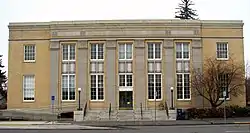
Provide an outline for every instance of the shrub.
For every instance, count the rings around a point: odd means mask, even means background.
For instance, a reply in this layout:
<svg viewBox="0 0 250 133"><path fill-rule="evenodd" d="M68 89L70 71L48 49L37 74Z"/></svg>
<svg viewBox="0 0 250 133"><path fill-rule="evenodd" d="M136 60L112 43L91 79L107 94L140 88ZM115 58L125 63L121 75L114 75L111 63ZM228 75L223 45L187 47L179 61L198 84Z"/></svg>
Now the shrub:
<svg viewBox="0 0 250 133"><path fill-rule="evenodd" d="M211 118L223 118L224 116L224 108L210 109L212 108L191 108L187 110L190 118L194 119ZM250 108L248 107L231 106L227 107L226 108L226 116L227 118L234 117L249 117L250 115Z"/></svg>

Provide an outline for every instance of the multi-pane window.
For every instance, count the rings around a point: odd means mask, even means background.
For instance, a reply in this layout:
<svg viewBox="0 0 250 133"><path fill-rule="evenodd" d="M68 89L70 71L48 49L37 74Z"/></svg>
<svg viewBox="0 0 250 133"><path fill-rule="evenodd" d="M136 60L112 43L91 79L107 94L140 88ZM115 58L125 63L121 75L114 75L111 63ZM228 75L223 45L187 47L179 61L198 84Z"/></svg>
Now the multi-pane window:
<svg viewBox="0 0 250 133"><path fill-rule="evenodd" d="M149 100L153 100L158 99L158 100L162 98L162 78L161 80L162 72L162 63L161 58L162 52L161 48L162 43L160 42L147 42L148 48L148 63L147 61L148 69L148 98Z"/></svg>
<svg viewBox="0 0 250 133"><path fill-rule="evenodd" d="M183 59L189 60L189 42L177 42L176 45L176 59L182 59L185 60Z"/></svg>
<svg viewBox="0 0 250 133"><path fill-rule="evenodd" d="M158 42L157 43L151 42L146 43L148 44L148 59L161 59L161 44L162 43Z"/></svg>
<svg viewBox="0 0 250 133"><path fill-rule="evenodd" d="M90 43L91 48L90 52L91 56L90 61L90 80L91 84L90 89L90 96L91 100L95 101L96 100L104 100L104 44L102 43Z"/></svg>
<svg viewBox="0 0 250 133"><path fill-rule="evenodd" d="M228 57L228 43L226 42L217 42L217 59L227 59Z"/></svg>
<svg viewBox="0 0 250 133"><path fill-rule="evenodd" d="M102 43L91 43L91 59L93 60L97 59L96 60L104 59L104 44Z"/></svg>
<svg viewBox="0 0 250 133"><path fill-rule="evenodd" d="M177 88L176 86L177 92L177 99L180 100L189 100L191 99L190 86L190 57L189 42L176 42L176 78Z"/></svg>
<svg viewBox="0 0 250 133"><path fill-rule="evenodd" d="M228 99L229 99L229 95L228 90L229 92L228 87L228 79L229 81L228 76L230 75L226 74L221 74L218 76L219 78L220 83L219 81L220 84L219 85L221 89L220 90L220 94L219 98L222 99L224 99L223 91L224 92L225 90L226 94L226 97L224 98Z"/></svg>
<svg viewBox="0 0 250 133"><path fill-rule="evenodd" d="M177 74L177 99L190 99L190 74Z"/></svg>
<svg viewBox="0 0 250 133"><path fill-rule="evenodd" d="M61 66L62 64L61 71L61 88L62 96L61 96L63 101L71 100L75 100L76 98L76 87L75 85L76 81L75 73L76 69L75 62L76 64L75 60L76 56L75 44L67 43L63 43L62 46L62 59Z"/></svg>
<svg viewBox="0 0 250 133"><path fill-rule="evenodd" d="M162 89L161 90L162 83L161 74L148 74L148 99L161 99L161 94L162 92L161 93Z"/></svg>
<svg viewBox="0 0 250 133"><path fill-rule="evenodd" d="M26 101L31 101L35 100L35 76L33 75L27 75L23 76L23 100Z"/></svg>
<svg viewBox="0 0 250 133"><path fill-rule="evenodd" d="M133 84L133 69L132 64L133 66L132 59L132 55L133 57L132 50L132 43L128 42L126 43L120 42L119 45L119 76L119 87L124 88L124 87L131 88L132 88Z"/></svg>
<svg viewBox="0 0 250 133"><path fill-rule="evenodd" d="M63 58L62 56L64 62L64 60L67 61L74 61L75 59L75 44L63 44L62 47L62 52Z"/></svg>
<svg viewBox="0 0 250 133"><path fill-rule="evenodd" d="M103 75L99 75L95 74L90 76L92 77L90 78L91 80L91 100L103 100L104 98L104 88Z"/></svg>
<svg viewBox="0 0 250 133"><path fill-rule="evenodd" d="M24 61L35 61L36 51L35 45L24 45Z"/></svg>
<svg viewBox="0 0 250 133"><path fill-rule="evenodd" d="M74 74L70 75L72 74L64 74L66 75L62 75L62 100L75 100L75 87L76 89L75 84L75 76Z"/></svg>

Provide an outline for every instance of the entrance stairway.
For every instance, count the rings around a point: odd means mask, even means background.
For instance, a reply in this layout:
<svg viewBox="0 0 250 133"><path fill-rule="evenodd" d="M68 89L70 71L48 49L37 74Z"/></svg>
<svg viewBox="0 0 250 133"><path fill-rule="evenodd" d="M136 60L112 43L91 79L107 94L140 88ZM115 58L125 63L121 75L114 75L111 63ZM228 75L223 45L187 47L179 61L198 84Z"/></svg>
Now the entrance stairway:
<svg viewBox="0 0 250 133"><path fill-rule="evenodd" d="M155 115L155 110L144 110L143 109L142 114L140 110L115 110L111 111L110 116L109 115L109 111L107 110L88 110L86 115L84 118L85 121L154 121L155 119L159 121L169 120L167 114L165 110L156 110L156 118Z"/></svg>

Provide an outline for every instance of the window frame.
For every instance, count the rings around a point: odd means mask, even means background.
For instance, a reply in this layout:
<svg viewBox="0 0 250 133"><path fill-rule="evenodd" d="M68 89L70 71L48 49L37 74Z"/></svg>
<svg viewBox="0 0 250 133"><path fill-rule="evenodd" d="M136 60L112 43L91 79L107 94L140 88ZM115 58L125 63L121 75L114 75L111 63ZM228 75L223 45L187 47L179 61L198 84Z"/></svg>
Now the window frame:
<svg viewBox="0 0 250 133"><path fill-rule="evenodd" d="M133 78L133 73L119 73L118 76L118 83L119 89L125 89L125 88L129 89L133 89L134 83L133 84L134 81L133 80L134 76ZM125 86L120 86L120 76L123 75L125 76ZM127 76L130 75L132 76L132 86L127 86L128 81L127 80Z"/></svg>
<svg viewBox="0 0 250 133"><path fill-rule="evenodd" d="M61 53L62 62L72 62L76 61L76 43L68 43L62 42L61 45L62 48ZM67 50L68 54L67 57L69 59L65 60L63 58L63 46L66 45L67 45ZM75 55L73 56L75 56L74 60L70 59L70 52L71 54L70 47L72 45L74 45L74 51Z"/></svg>
<svg viewBox="0 0 250 133"><path fill-rule="evenodd" d="M162 49L163 45L162 47L163 43L162 41L148 41L146 42L147 46L147 53L146 57L147 55L147 60L150 61L157 60L158 61L162 60L162 56L163 52L162 53L163 47ZM159 44L160 46L160 58L155 58L156 52L155 53L156 49L156 46L155 48L156 44L157 43L161 43ZM150 44L148 43L152 43L153 45L153 58L149 58L149 46Z"/></svg>
<svg viewBox="0 0 250 133"><path fill-rule="evenodd" d="M133 42L118 42L118 58L120 61L124 61L125 60L129 61L133 60ZM131 59L127 59L127 46L130 45L131 45L131 53L132 51ZM123 53L124 51L124 56L125 58L124 59L120 59L120 46L123 45L124 45L124 49Z"/></svg>
<svg viewBox="0 0 250 133"><path fill-rule="evenodd" d="M105 101L105 78L104 73L90 73L90 92L88 93L90 93L89 97L90 95L89 99L90 97L90 101L96 102L101 101ZM103 99L99 100L101 99L98 99L98 75L102 75L103 77ZM96 90L96 97L95 95L96 98L95 99L91 99L92 96L91 91L91 76L95 75L93 76L95 76L96 84L95 88Z"/></svg>
<svg viewBox="0 0 250 133"><path fill-rule="evenodd" d="M103 42L91 42L89 43L90 47L89 52L90 50L90 56L89 54L90 58L89 57L90 60L91 61L104 61L105 57L105 43ZM101 45L102 45L103 49L103 59L98 59L98 54L99 56L98 51L98 46ZM95 48L95 56L96 58L95 59L91 59L92 55L91 57L92 53L92 45L93 45L97 46Z"/></svg>
<svg viewBox="0 0 250 133"><path fill-rule="evenodd" d="M148 73L147 76L147 97L148 101L162 101L163 97L163 86L162 81L163 81L162 77L162 73ZM149 84L148 86L149 82L148 76L149 76L150 75L154 75L154 99L149 99ZM155 93L156 91L156 84L155 86L156 82L156 75L160 75L161 77L161 91L160 95L161 93L161 98L160 99L156 99Z"/></svg>
<svg viewBox="0 0 250 133"><path fill-rule="evenodd" d="M229 58L229 47L228 42L224 42L222 41L220 42L216 42L216 59L219 60L228 60ZM226 53L227 58L218 58L219 53L218 52L225 52L223 51L219 51L218 49L219 47L217 46L222 45L225 44L226 44L227 52L226 50L227 54ZM222 53L220 53L220 54L221 54Z"/></svg>
<svg viewBox="0 0 250 133"><path fill-rule="evenodd" d="M181 101L190 101L191 99L191 81L190 83L191 78L191 74L189 73L176 73L176 100ZM189 87L190 95L189 93L190 97L188 100L186 97L186 100L184 96L185 94L185 89L184 82L185 84L184 80L185 81L184 77L186 77L183 75L188 74L189 74ZM178 96L177 83L178 85L177 80L177 75L181 75L182 77L182 99L179 99Z"/></svg>
<svg viewBox="0 0 250 133"><path fill-rule="evenodd" d="M190 60L191 51L190 50L190 46L191 42L187 41L176 41L175 44L175 57L177 61L182 60ZM188 51L189 53L188 54L189 58L184 58L184 50L183 46L184 48L184 43L188 43ZM176 50L177 46L178 43L182 44L181 45L181 52L182 58L177 58L177 48Z"/></svg>
<svg viewBox="0 0 250 133"><path fill-rule="evenodd" d="M23 59L25 63L31 63L36 62L36 53L37 53L36 49L36 45L34 44L24 44L23 47L23 55L24 53L23 57L24 59ZM26 52L25 54L26 47L28 47L29 46L33 46L34 48L34 60L26 60L26 58L25 58L26 56Z"/></svg>
<svg viewBox="0 0 250 133"><path fill-rule="evenodd" d="M225 98L227 99L225 100L230 100L231 99L230 94L231 93L226 94L229 96ZM224 97L220 97L219 96L219 100L224 100ZM230 88L226 87L228 88L226 88L227 92L230 91ZM221 92L223 93L223 91ZM223 96L223 94L221 95Z"/></svg>
<svg viewBox="0 0 250 133"><path fill-rule="evenodd" d="M35 75L31 74L29 75L23 75L23 79L22 84L23 82L22 88L23 94L22 98L23 96L22 100L23 98L23 102L35 102L35 94L36 90L35 92L36 88L35 90L36 86L36 83L35 85L36 80L35 79ZM24 88L25 84L24 80L25 82L25 77L33 77L34 79L34 87L33 91L34 95L34 99L32 100L25 100L25 86ZM26 90L27 90L27 89L26 88Z"/></svg>
<svg viewBox="0 0 250 133"><path fill-rule="evenodd" d="M74 73L75 74L61 74L61 97L61 101L66 102L76 101L76 74ZM75 76L74 80L75 88L75 96L74 100L69 100L70 94L69 79L70 75L74 75ZM63 78L62 77L65 75L67 76L68 85L67 83L68 95L68 99L67 100L63 100L63 90L62 86L63 80L62 81Z"/></svg>

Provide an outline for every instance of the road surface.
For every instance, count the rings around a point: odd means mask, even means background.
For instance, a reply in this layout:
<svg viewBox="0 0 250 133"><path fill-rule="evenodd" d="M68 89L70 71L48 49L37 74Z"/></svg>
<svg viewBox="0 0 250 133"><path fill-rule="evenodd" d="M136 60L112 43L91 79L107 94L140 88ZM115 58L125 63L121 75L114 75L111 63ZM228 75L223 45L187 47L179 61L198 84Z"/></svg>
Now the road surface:
<svg viewBox="0 0 250 133"><path fill-rule="evenodd" d="M133 127L123 127L119 129L115 130L24 130L14 130L8 129L10 130L0 130L1 133L24 133L22 132L29 133L34 133L32 132L41 133L52 133L56 132L65 133L129 133L127 132L132 133L250 133L250 125L243 124L239 125L236 124L232 125L206 125L200 126L202 125L192 126L153 126Z"/></svg>

